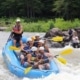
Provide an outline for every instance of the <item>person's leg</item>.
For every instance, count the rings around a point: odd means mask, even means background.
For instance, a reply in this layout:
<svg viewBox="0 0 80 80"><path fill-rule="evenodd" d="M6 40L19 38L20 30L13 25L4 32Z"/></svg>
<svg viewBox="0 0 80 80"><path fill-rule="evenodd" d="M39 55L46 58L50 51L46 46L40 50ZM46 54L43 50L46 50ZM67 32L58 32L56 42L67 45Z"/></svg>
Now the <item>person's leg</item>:
<svg viewBox="0 0 80 80"><path fill-rule="evenodd" d="M72 44L75 49L75 43Z"/></svg>
<svg viewBox="0 0 80 80"><path fill-rule="evenodd" d="M78 43L75 43L75 48L78 48Z"/></svg>
<svg viewBox="0 0 80 80"><path fill-rule="evenodd" d="M78 49L79 47L79 42L78 44Z"/></svg>
<svg viewBox="0 0 80 80"><path fill-rule="evenodd" d="M16 41L17 40L13 39L14 46L16 46Z"/></svg>
<svg viewBox="0 0 80 80"><path fill-rule="evenodd" d="M76 48L79 48L79 43L76 43Z"/></svg>
<svg viewBox="0 0 80 80"><path fill-rule="evenodd" d="M23 43L21 39L20 41L20 47L22 48L23 47Z"/></svg>
<svg viewBox="0 0 80 80"><path fill-rule="evenodd" d="M20 55L21 64L25 63L24 62L24 58L25 58L23 54Z"/></svg>
<svg viewBox="0 0 80 80"><path fill-rule="evenodd" d="M38 69L38 62L34 62L33 67L34 69Z"/></svg>
<svg viewBox="0 0 80 80"><path fill-rule="evenodd" d="M50 64L49 63L45 63L45 69L50 69Z"/></svg>
<svg viewBox="0 0 80 80"><path fill-rule="evenodd" d="M39 64L38 67L40 70L44 69L44 65L43 64Z"/></svg>

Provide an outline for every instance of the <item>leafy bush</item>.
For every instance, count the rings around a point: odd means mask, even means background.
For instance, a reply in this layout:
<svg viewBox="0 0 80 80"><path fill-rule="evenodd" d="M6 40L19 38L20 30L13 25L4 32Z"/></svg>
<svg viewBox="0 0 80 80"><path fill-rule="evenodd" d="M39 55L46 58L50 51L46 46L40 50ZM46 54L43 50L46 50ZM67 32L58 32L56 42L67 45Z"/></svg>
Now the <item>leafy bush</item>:
<svg viewBox="0 0 80 80"><path fill-rule="evenodd" d="M66 30L70 28L72 28L79 27L80 25L80 20L78 19L76 19L72 21L70 20L66 21L62 18L50 19L38 19L40 20L36 19L33 19L21 18L21 23L25 32L46 32L52 28L56 27L61 29L62 30ZM10 19L6 18L2 17L4 18L0 18L0 26L3 27L5 26L9 28L6 30L10 31L15 24L15 22L16 18L8 18Z"/></svg>

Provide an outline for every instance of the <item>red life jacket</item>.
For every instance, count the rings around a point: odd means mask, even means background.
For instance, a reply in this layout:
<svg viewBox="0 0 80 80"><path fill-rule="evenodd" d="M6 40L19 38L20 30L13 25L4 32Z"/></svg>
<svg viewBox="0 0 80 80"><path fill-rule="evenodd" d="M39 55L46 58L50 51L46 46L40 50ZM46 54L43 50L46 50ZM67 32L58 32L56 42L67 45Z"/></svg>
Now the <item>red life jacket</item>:
<svg viewBox="0 0 80 80"><path fill-rule="evenodd" d="M20 31L21 26L19 25L15 25L13 29L15 31Z"/></svg>

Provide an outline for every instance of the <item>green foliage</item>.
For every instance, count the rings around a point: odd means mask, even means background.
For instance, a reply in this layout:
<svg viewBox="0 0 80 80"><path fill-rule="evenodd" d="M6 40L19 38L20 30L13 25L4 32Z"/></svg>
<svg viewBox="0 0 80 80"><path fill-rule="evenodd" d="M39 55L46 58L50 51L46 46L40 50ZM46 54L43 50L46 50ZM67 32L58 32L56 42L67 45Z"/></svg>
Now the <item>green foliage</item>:
<svg viewBox="0 0 80 80"><path fill-rule="evenodd" d="M62 30L66 30L70 28L75 28L80 26L80 20L78 19L77 18L72 21L70 20L65 21L63 18L56 18L55 20L53 19L38 19L40 20L36 19L37 20L31 19L31 22L30 19L25 18L21 18L21 25L22 25L25 32L46 32L52 28L57 27ZM3 27L5 26L6 27L7 25L8 29L6 30L10 31L15 24L15 22L16 18L0 18L0 26L4 26Z"/></svg>
<svg viewBox="0 0 80 80"><path fill-rule="evenodd" d="M59 18L55 19L54 27L55 26L63 30L66 30L71 28L75 28L80 26L80 20L79 19L75 19L72 21L70 20L66 21L62 18Z"/></svg>

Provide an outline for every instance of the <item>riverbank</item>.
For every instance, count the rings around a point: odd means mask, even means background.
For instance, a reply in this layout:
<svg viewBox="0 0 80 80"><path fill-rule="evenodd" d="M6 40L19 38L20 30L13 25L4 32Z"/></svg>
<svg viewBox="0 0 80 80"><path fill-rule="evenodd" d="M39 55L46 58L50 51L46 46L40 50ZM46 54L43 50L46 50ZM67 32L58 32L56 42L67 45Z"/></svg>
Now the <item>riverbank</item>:
<svg viewBox="0 0 80 80"><path fill-rule="evenodd" d="M46 32L52 28L56 27L57 28L61 29L62 30L68 30L70 28L75 28L80 26L80 20L78 19L74 19L73 21L69 20L66 21L62 18L48 19L36 19L38 18L32 19L34 18L30 19L24 18L19 18L21 19L21 23L25 32ZM6 31L10 31L15 23L16 18L6 18L2 17L4 18L0 18L0 25L1 27L5 27L6 26L7 27Z"/></svg>

